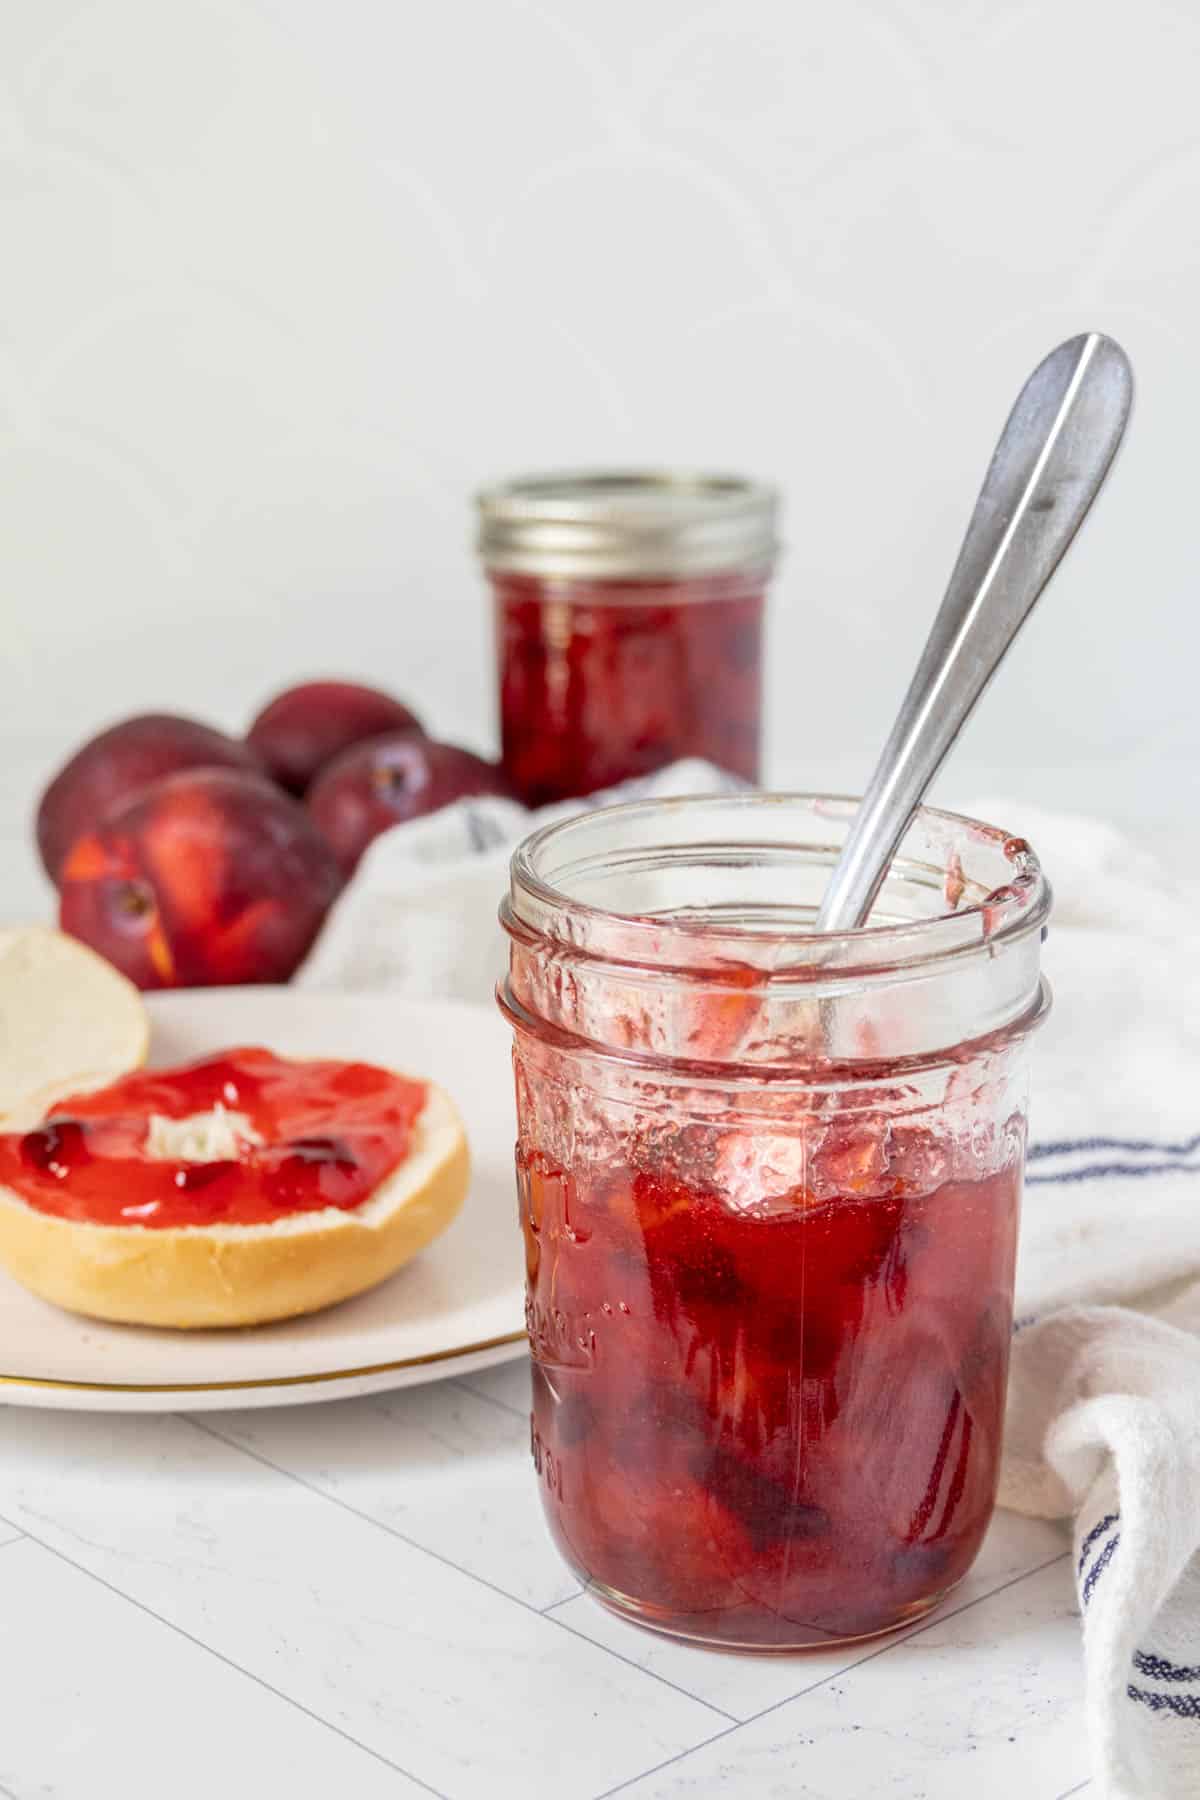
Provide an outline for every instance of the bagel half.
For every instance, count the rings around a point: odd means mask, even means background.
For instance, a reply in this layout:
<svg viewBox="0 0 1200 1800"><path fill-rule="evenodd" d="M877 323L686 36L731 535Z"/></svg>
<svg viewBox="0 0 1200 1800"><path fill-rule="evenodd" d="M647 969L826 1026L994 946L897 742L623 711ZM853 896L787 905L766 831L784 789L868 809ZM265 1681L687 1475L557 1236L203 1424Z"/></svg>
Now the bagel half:
<svg viewBox="0 0 1200 1800"><path fill-rule="evenodd" d="M0 1186L0 1262L31 1292L73 1312L115 1322L185 1329L255 1325L315 1311L380 1284L448 1227L462 1205L468 1186L469 1160L465 1135L454 1105L442 1089L428 1083L426 1103L414 1126L409 1155L359 1207L291 1213L265 1224L151 1228L136 1224L112 1226L73 1221L35 1209L8 1187ZM71 1085L56 1083L60 1095Z"/></svg>
<svg viewBox="0 0 1200 1800"><path fill-rule="evenodd" d="M93 951L57 930L35 926L0 931L0 1131L26 1130L39 1122L59 1098L99 1089L144 1064L148 1048L150 1023L138 989Z"/></svg>

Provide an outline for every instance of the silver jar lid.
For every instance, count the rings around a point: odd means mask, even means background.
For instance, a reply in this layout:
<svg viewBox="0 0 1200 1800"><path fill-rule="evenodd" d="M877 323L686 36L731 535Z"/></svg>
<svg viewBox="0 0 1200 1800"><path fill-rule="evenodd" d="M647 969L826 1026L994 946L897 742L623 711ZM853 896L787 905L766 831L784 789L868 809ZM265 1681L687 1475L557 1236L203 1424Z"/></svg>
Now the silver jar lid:
<svg viewBox="0 0 1200 1800"><path fill-rule="evenodd" d="M777 552L778 496L772 487L736 477L668 471L609 471L550 474L519 479L487 488L476 497L480 515L479 551L488 570L561 578L629 579L683 576L769 565Z"/></svg>

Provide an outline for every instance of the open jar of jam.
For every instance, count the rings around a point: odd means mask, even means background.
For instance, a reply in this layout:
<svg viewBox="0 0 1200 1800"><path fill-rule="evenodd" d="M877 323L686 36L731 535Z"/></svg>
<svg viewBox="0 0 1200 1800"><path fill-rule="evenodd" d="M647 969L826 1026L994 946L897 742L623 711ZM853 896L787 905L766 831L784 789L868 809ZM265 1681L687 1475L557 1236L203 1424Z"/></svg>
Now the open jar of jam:
<svg viewBox="0 0 1200 1800"><path fill-rule="evenodd" d="M754 783L759 777L764 593L776 552L776 495L767 487L736 478L677 474L604 473L530 478L491 488L480 495L480 550L494 590L503 763L518 795L530 806L586 794L690 756L704 758Z"/></svg>
<svg viewBox="0 0 1200 1800"><path fill-rule="evenodd" d="M597 1597L623 1616L681 1637L742 1649L787 1650L875 1634L922 1616L963 1577L978 1550L994 1505L1002 1435L1025 1134L1027 1045L1048 1004L1039 958L1050 892L1027 844L977 822L923 808L907 834L866 929L828 937L811 925L855 804L848 800L752 795L614 806L542 830L517 850L502 916L512 944L501 1004L515 1030L519 1189L534 1379L532 1450L551 1530L564 1557Z"/></svg>

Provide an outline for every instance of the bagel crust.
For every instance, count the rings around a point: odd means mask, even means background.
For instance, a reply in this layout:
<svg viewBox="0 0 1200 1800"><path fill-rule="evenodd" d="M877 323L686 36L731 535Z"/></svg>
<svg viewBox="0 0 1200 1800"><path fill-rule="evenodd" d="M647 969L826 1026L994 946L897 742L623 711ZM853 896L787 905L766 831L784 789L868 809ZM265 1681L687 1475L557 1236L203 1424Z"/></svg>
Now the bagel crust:
<svg viewBox="0 0 1200 1800"><path fill-rule="evenodd" d="M0 1185L0 1263L33 1294L73 1312L113 1322L187 1329L254 1325L310 1313L367 1290L387 1279L449 1226L460 1209L468 1188L469 1156L462 1124L448 1095L430 1083L426 1104L415 1125L410 1155L360 1207L291 1213L269 1224L155 1229L140 1225L108 1226L73 1221L37 1210L9 1188Z"/></svg>

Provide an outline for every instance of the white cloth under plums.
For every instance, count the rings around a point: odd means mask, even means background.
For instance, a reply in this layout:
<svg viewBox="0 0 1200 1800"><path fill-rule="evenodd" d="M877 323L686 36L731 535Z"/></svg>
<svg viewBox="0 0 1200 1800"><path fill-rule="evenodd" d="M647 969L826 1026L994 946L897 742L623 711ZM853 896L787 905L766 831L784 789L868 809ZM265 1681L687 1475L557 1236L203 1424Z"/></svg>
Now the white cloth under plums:
<svg viewBox="0 0 1200 1800"><path fill-rule="evenodd" d="M1088 1712L1097 1791L1108 1800L1200 1798L1200 906L1109 826L986 802L973 810L1031 838L1057 890L1045 964L1058 1001L1038 1044L1001 1503L1033 1515L1074 1520L1074 1555L1087 1675ZM511 802L470 801L381 837L370 849L299 979L308 986L490 1000L505 954L496 916L512 843L530 828L530 816ZM624 790L645 793L713 792L731 785L711 768L692 762Z"/></svg>

